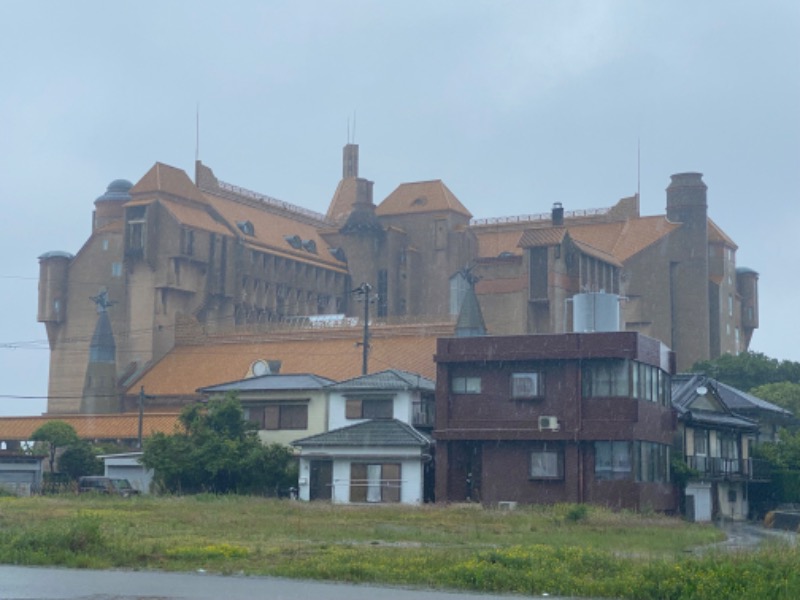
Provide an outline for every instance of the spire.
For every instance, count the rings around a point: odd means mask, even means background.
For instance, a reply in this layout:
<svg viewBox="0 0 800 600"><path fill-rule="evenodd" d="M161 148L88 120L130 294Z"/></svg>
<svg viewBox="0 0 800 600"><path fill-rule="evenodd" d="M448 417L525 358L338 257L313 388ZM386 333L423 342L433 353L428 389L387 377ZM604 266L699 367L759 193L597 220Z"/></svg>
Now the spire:
<svg viewBox="0 0 800 600"><path fill-rule="evenodd" d="M112 328L107 309L117 303L109 300L107 290L103 290L97 295L90 299L95 302L98 315L96 324L89 348L89 354L82 395L80 412L84 414L102 414L119 412L119 405L116 386L116 347Z"/></svg>
<svg viewBox="0 0 800 600"><path fill-rule="evenodd" d="M456 329L455 333L456 337L473 337L486 335L486 329L480 306L474 288L478 278L472 274L471 267L467 267L460 272L468 284L462 300L456 324Z"/></svg>

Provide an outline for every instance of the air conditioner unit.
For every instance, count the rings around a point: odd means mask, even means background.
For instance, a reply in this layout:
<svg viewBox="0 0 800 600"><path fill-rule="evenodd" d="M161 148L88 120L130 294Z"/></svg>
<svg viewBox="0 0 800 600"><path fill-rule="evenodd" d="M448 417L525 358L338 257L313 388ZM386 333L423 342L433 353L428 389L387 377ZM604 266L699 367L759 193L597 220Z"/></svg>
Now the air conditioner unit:
<svg viewBox="0 0 800 600"><path fill-rule="evenodd" d="M557 418L554 416L540 416L538 422L540 432L546 430L551 431L560 431L560 425Z"/></svg>

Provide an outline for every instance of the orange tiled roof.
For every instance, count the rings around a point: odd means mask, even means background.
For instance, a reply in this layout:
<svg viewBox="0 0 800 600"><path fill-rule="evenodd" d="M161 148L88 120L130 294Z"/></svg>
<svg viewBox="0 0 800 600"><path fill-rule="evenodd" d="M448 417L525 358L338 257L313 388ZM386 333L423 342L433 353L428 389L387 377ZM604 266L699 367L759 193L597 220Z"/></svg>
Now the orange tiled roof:
<svg viewBox="0 0 800 600"><path fill-rule="evenodd" d="M243 236L244 240L252 244L261 246L308 263L323 263L326 267L344 269L345 265L330 253L328 244L322 239L316 227L298 220L294 220L281 214L228 198L205 193L205 198L228 223L230 227L237 227L237 222L250 221L253 225L254 236ZM317 249L317 254L301 249L295 249L286 240L284 236L293 236L296 235L303 240L313 240Z"/></svg>
<svg viewBox="0 0 800 600"><path fill-rule="evenodd" d="M136 439L138 435L138 413L126 413L122 414L86 415L51 415L35 417L0 417L0 441L30 441L33 432L46 423L53 420L65 421L73 427L81 439ZM157 432L171 434L179 424L177 413L144 413L142 435L148 437Z"/></svg>
<svg viewBox="0 0 800 600"><path fill-rule="evenodd" d="M609 264L619 267L623 266L613 255L593 247L577 240L574 240L576 247L580 249L583 254L597 258Z"/></svg>
<svg viewBox="0 0 800 600"><path fill-rule="evenodd" d="M177 346L130 386L130 390L138 391L142 384L149 394L164 396L180 396L193 395L200 388L245 378L253 362L260 359L281 361L280 373L311 373L338 381L362 375L362 348L356 344L361 341L362 330L358 327L330 332L304 330L296 334L307 339L293 339L287 336L261 341L217 341L195 346ZM371 373L394 368L416 373L435 380L436 372L433 358L437 336L452 335L453 327L451 323L447 329L432 327L430 332L391 336L389 327L385 333L373 326L368 365Z"/></svg>
<svg viewBox="0 0 800 600"><path fill-rule="evenodd" d="M739 248L728 235L713 221L709 217L708 222L708 238L710 242L721 242L735 249Z"/></svg>
<svg viewBox="0 0 800 600"><path fill-rule="evenodd" d="M633 218L622 221L569 225L565 227L550 227L529 229L520 237L519 247L549 246L561 243L566 232L581 250L613 264L619 265L628 259L664 237L682 225L670 222L663 216Z"/></svg>
<svg viewBox="0 0 800 600"><path fill-rule="evenodd" d="M209 212L197 205L193 205L169 199L160 199L159 202L181 223L190 227L229 236L233 235L231 230L223 224L214 219Z"/></svg>
<svg viewBox="0 0 800 600"><path fill-rule="evenodd" d="M584 243L598 250L611 255L622 263L664 237L682 225L668 222L663 216L644 217L618 222L572 226L568 228L569 235L576 241Z"/></svg>
<svg viewBox="0 0 800 600"><path fill-rule="evenodd" d="M562 227L551 227L549 228L543 228L529 229L522 234L517 245L524 248L533 247L552 246L561 244L566 233L566 229Z"/></svg>
<svg viewBox="0 0 800 600"><path fill-rule="evenodd" d="M184 198L194 200L201 203L205 203L201 193L188 176L183 170L157 162L130 190L131 196L138 196L145 194L165 193Z"/></svg>
<svg viewBox="0 0 800 600"><path fill-rule="evenodd" d="M433 180L422 182L406 183L399 186L377 206L376 212L377 216L399 215L419 213L450 211L456 212L471 218L471 214L441 180Z"/></svg>
<svg viewBox="0 0 800 600"><path fill-rule="evenodd" d="M338 185L330 204L327 213L327 218L333 222L338 223L344 221L352 210L354 202L357 196L357 177L348 177L341 180Z"/></svg>

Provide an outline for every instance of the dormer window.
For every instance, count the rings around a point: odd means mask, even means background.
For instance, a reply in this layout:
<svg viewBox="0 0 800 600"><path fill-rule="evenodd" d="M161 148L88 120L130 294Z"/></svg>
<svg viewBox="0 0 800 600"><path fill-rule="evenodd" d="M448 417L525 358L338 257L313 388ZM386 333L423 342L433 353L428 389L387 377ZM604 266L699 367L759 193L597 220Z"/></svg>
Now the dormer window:
<svg viewBox="0 0 800 600"><path fill-rule="evenodd" d="M302 243L302 247L308 252L316 254L317 253L317 249L316 242L313 240L308 239L310 240L303 240Z"/></svg>
<svg viewBox="0 0 800 600"><path fill-rule="evenodd" d="M248 221L237 221L236 224L239 229L246 235L250 236L254 236L254 227L252 221L246 220Z"/></svg>
<svg viewBox="0 0 800 600"><path fill-rule="evenodd" d="M342 262L347 262L345 253L343 249L339 247L335 247L333 248L329 248L329 251L333 257Z"/></svg>
<svg viewBox="0 0 800 600"><path fill-rule="evenodd" d="M127 209L127 245L126 250L130 256L140 256L145 248L146 238L146 206L135 206Z"/></svg>
<svg viewBox="0 0 800 600"><path fill-rule="evenodd" d="M295 249L301 249L303 243L301 239L297 234L292 236L285 236L284 238L291 247Z"/></svg>

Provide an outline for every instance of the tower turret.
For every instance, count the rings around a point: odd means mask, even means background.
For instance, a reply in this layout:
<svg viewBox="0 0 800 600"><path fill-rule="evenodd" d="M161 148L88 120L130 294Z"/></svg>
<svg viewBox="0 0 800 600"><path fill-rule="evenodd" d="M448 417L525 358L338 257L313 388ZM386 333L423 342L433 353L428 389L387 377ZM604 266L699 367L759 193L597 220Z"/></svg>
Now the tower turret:
<svg viewBox="0 0 800 600"><path fill-rule="evenodd" d="M124 179L118 179L111 182L108 186L106 192L95 200L95 209L93 223L93 229L98 229L109 223L123 218L123 207L124 203L131 199L130 190L133 186L131 182Z"/></svg>

